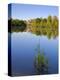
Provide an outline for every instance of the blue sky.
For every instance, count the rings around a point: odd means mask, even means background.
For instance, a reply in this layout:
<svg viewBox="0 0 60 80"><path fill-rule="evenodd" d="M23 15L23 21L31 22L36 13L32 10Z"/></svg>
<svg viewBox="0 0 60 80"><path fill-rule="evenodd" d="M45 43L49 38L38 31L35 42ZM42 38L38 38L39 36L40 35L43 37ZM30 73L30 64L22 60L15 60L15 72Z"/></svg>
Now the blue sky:
<svg viewBox="0 0 60 80"><path fill-rule="evenodd" d="M26 4L11 4L11 15L13 19L21 19L25 20L30 19L41 17L44 17L42 18L47 17L50 15L53 16L58 16L58 7L57 6L53 6L39 5L32 5L28 4L30 5ZM8 11L9 11L10 14L10 7Z"/></svg>

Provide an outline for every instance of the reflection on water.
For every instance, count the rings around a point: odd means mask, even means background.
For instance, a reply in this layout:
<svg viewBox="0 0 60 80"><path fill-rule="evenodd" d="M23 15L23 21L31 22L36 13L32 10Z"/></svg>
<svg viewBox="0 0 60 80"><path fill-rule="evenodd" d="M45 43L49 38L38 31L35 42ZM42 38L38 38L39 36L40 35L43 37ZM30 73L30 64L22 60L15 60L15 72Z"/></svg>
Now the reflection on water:
<svg viewBox="0 0 60 80"><path fill-rule="evenodd" d="M49 39L48 38L47 36L43 36L43 35L38 36L34 34L27 32L21 32L23 33L19 32L17 33L10 33L11 35L11 49L12 63L11 62L12 68L12 75L16 76L17 75L31 75L44 74L48 74L46 73L50 74L53 74L58 73L58 37ZM45 56L44 58L43 59L41 62L42 62L45 61L45 57L48 59L48 69L46 65L43 65L45 64L47 63L43 62L45 63L42 65L38 64L39 65L38 68L35 64L34 66L34 60L36 56L37 56L39 60L37 61L40 61L40 56L39 56L37 51L35 51L35 47L36 49L38 42L40 45L40 50L41 54L43 51ZM47 68L43 68L42 66L46 67ZM41 65L41 69L39 68ZM35 61L36 63L38 62L36 61ZM45 69L45 73L44 71Z"/></svg>

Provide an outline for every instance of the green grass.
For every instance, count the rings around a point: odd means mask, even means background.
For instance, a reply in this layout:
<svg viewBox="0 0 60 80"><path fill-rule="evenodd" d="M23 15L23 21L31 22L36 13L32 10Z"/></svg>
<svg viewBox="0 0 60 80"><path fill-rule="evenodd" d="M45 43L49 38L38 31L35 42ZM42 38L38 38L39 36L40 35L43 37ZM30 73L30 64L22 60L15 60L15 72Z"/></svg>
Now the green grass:
<svg viewBox="0 0 60 80"><path fill-rule="evenodd" d="M36 70L39 74L42 73L43 70L43 72L46 71L44 72L48 71L48 60L45 56L44 54L39 52L37 55L36 57L35 55L34 63Z"/></svg>

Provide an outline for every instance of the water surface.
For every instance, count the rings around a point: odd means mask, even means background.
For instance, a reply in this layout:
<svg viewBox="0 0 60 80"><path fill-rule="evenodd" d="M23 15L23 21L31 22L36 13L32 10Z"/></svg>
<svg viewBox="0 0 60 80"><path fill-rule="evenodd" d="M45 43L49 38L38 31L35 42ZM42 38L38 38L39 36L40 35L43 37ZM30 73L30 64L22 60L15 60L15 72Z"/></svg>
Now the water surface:
<svg viewBox="0 0 60 80"><path fill-rule="evenodd" d="M16 76L19 75L19 76L22 75L33 75L37 74L35 70L34 61L35 56L37 55L37 51L35 50L37 46L37 44L40 44L40 50L42 53L43 51L45 55L48 59L48 63L49 61L48 66L48 74L54 74L58 73L58 37L53 39L54 38L49 39L47 36L43 36L42 34L42 36L38 36L34 34L27 32L16 32L18 33L14 32L12 33L8 34L10 35L11 34L11 49L12 63L11 61L12 69L12 75Z"/></svg>

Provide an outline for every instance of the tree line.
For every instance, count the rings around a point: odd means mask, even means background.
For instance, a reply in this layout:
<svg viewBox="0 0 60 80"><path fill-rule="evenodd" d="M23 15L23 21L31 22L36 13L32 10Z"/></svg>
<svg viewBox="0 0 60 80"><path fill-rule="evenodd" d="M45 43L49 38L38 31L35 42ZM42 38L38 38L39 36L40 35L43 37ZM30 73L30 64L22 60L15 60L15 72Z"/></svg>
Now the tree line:
<svg viewBox="0 0 60 80"><path fill-rule="evenodd" d="M8 28L9 32L13 31L11 32L15 32L18 31L16 32L21 31L21 32L24 31L26 28L26 22L22 20L16 19L9 19L8 22Z"/></svg>
<svg viewBox="0 0 60 80"><path fill-rule="evenodd" d="M11 28L12 33L13 32L19 32L28 31L29 33L29 31L38 35L43 35L41 34L48 35L54 35L55 33L55 36L58 35L58 26L59 22L58 21L58 17L56 16L49 16L46 18L38 18L27 20L11 19L9 19L8 22L9 32Z"/></svg>

